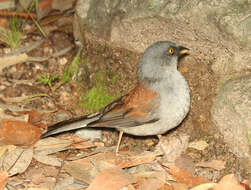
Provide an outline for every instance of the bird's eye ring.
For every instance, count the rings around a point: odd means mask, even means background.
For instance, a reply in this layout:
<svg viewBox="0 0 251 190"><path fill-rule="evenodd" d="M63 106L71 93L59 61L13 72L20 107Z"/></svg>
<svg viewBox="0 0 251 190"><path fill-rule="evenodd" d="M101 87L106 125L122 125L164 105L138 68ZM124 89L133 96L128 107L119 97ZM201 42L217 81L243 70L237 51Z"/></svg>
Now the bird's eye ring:
<svg viewBox="0 0 251 190"><path fill-rule="evenodd" d="M174 49L172 48L171 47L168 51L169 54L172 55L174 54Z"/></svg>

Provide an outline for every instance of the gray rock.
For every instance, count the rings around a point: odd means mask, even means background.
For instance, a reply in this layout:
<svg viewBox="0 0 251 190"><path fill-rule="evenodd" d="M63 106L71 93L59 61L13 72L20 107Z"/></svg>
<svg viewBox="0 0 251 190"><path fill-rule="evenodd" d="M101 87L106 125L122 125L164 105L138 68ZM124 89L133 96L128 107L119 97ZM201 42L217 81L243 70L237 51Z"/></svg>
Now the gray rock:
<svg viewBox="0 0 251 190"><path fill-rule="evenodd" d="M212 107L211 112L212 118L218 129L224 137L225 141L229 144L233 152L237 155L243 158L248 158L251 162L251 143L250 145L251 137L251 78L251 74L245 76L230 80L223 85L218 94Z"/></svg>
<svg viewBox="0 0 251 190"><path fill-rule="evenodd" d="M80 0L77 2L76 11L78 16L83 20L87 27L88 31L93 31L99 35L103 37L109 36L109 33L112 22L115 17L124 18L128 17L133 18L142 17L152 15L150 14L157 11L151 7L156 7L156 4L160 6L161 2L157 4L154 0L150 1L140 0L133 1L129 0L106 0L102 1L96 0Z"/></svg>
<svg viewBox="0 0 251 190"><path fill-rule="evenodd" d="M97 139L102 139L102 131L98 129L92 128L82 128L84 129L77 130L75 134L80 137L86 139L94 140Z"/></svg>
<svg viewBox="0 0 251 190"><path fill-rule="evenodd" d="M76 15L74 23L74 32L75 38L83 42L86 38L119 47L130 49L138 52L142 52L150 44L158 40L171 40L190 48L194 51L190 52L195 55L202 55L212 63L212 68L215 73L221 75L242 71L248 71L251 66L251 54L249 53L251 50L251 18L250 14L251 2L246 0L235 1L233 0L208 0L204 1L200 0L191 0L185 3L181 0L174 1L160 0L162 1L151 0L147 1L143 0L106 0L102 1L94 0L78 0L76 8Z"/></svg>

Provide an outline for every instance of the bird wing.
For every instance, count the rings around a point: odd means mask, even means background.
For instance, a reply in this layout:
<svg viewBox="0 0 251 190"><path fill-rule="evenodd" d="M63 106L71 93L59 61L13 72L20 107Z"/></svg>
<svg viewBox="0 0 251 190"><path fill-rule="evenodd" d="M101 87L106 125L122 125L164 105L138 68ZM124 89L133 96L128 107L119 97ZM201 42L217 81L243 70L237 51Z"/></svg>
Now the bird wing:
<svg viewBox="0 0 251 190"><path fill-rule="evenodd" d="M102 127L115 128L132 127L156 121L160 118L155 117L159 104L159 97L157 93L146 88L140 85L139 85L131 91L126 95L119 99L111 103L103 109L103 113L99 120L93 122L87 125L93 127Z"/></svg>
<svg viewBox="0 0 251 190"><path fill-rule="evenodd" d="M47 132L42 135L41 138L64 132L78 129L86 127L102 127L113 128L128 127L132 127L146 123L157 121L159 119L154 116L159 105L159 98L157 93L143 87L139 85L126 95L112 102L99 112L89 115L62 121L53 125L47 127Z"/></svg>

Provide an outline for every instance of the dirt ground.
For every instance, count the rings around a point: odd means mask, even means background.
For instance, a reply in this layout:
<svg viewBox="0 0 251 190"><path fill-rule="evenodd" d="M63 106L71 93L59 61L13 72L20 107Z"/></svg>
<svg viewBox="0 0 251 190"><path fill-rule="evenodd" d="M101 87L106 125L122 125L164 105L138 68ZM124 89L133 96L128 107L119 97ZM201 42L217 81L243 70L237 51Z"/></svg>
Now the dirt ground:
<svg viewBox="0 0 251 190"><path fill-rule="evenodd" d="M25 108L31 108L43 112L50 112L43 118L43 122L50 124L66 119L82 115L87 113L91 110L84 110L80 104L81 96L95 84L95 80L98 72L102 71L105 79L102 84L107 87L107 91L115 98L119 97L127 92L137 84L137 64L140 55L124 49L112 49L106 46L87 41L84 47L82 56L84 61L82 69L76 80L64 84L52 93L49 85L40 84L36 81L42 74L47 75L58 75L62 76L67 66L67 63L72 60L76 52L73 50L63 56L49 59L48 61L39 63L25 63L19 64L6 68L1 75L0 84L1 89L0 93L5 97L12 98L10 97L30 96L36 94L46 94L50 96L41 96L12 104L17 104ZM202 151L197 151L189 149L185 152L196 162L217 159L222 160L227 162L226 169L219 171L202 168L196 170L197 175L205 177L209 180L216 181L220 179L224 174L230 173L234 173L239 177L247 177L238 160L229 150L229 148L224 144L221 136L216 130L210 119L210 109L214 99L217 82L217 78L211 69L211 63L203 59L203 57L191 57L189 55L180 61L179 69L188 81L191 91L191 106L190 111L187 117L179 127L175 129L176 132L183 131L190 135L190 141L201 139L205 139L209 146L208 148ZM73 38L71 33L56 31L38 48L29 53L29 56L36 57L43 57L47 56L66 47L73 45ZM122 141L124 150L152 150L158 141L156 137L139 138L125 135ZM118 134L112 130L103 131L103 141L106 146L112 146L116 144ZM32 36L24 41L23 44L40 39L36 36ZM1 54L6 50L2 49ZM55 84L59 83L58 79Z"/></svg>

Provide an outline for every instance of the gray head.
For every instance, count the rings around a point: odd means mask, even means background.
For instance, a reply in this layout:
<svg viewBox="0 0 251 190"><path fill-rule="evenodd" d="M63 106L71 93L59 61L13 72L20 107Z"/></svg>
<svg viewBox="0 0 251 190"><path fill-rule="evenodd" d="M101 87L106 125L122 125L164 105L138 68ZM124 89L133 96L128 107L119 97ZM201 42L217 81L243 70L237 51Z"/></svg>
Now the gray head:
<svg viewBox="0 0 251 190"><path fill-rule="evenodd" d="M187 53L188 49L184 47L180 46L178 46L174 43L169 41L158 41L149 46L145 51L142 56L139 62L138 69L139 80L144 83L153 83L159 81L164 78L163 74L165 74L167 70L173 71L177 71L178 61L179 58L183 55Z"/></svg>

